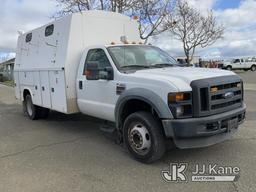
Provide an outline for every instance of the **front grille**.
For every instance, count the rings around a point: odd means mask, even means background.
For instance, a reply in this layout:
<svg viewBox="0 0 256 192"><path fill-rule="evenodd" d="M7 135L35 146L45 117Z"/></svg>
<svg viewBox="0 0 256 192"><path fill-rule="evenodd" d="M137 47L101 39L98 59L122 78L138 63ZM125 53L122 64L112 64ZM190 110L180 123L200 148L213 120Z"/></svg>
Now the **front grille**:
<svg viewBox="0 0 256 192"><path fill-rule="evenodd" d="M213 78L193 81L191 84L193 91L193 111L194 117L208 116L224 112L241 107L243 100L243 87L242 80L237 76L224 76L226 77Z"/></svg>
<svg viewBox="0 0 256 192"><path fill-rule="evenodd" d="M226 102L218 104L213 105L212 104L211 109L214 110L226 107L234 105L238 103L241 103L241 99L237 99L237 100Z"/></svg>

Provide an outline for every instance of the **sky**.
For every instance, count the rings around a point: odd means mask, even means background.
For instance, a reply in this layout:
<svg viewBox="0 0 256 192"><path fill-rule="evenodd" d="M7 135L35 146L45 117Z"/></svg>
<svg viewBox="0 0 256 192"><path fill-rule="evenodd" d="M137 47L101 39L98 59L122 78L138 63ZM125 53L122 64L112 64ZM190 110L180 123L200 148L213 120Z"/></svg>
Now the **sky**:
<svg viewBox="0 0 256 192"><path fill-rule="evenodd" d="M214 58L228 58L237 57L256 56L256 0L187 0L190 5L199 9L205 14L208 10L212 10L219 23L223 24L226 28L223 39L218 40L215 44L207 48L201 49L197 49L196 54L197 55L207 59ZM51 18L58 9L57 5L55 0L1 0L0 11L0 61L15 56L15 49L19 30L28 31L41 26L51 21ZM180 42L174 39L170 33L165 33L156 37L151 41L154 45L158 46L167 51L174 56L183 56L183 50Z"/></svg>

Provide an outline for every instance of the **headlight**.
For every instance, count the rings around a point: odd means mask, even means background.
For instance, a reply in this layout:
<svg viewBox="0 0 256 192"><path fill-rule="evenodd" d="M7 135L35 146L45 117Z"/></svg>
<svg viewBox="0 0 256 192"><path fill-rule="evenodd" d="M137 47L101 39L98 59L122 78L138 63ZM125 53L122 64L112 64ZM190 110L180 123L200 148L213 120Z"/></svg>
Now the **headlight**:
<svg viewBox="0 0 256 192"><path fill-rule="evenodd" d="M192 117L192 93L190 92L180 92L178 93L169 93L168 96L168 103L169 107L173 114L175 118L185 118Z"/></svg>
<svg viewBox="0 0 256 192"><path fill-rule="evenodd" d="M176 109L176 115L178 116L182 116L184 113L184 106L177 106Z"/></svg>

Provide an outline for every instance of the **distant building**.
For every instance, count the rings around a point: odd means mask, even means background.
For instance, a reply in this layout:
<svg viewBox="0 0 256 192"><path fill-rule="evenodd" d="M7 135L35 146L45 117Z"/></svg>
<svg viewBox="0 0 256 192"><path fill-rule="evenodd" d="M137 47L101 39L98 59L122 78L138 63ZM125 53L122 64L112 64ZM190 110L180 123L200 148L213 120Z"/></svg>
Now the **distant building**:
<svg viewBox="0 0 256 192"><path fill-rule="evenodd" d="M1 79L1 75L2 77L2 81L3 79L8 80L12 80L14 79L13 74L14 68L15 58L13 58L4 62L0 63L0 81Z"/></svg>

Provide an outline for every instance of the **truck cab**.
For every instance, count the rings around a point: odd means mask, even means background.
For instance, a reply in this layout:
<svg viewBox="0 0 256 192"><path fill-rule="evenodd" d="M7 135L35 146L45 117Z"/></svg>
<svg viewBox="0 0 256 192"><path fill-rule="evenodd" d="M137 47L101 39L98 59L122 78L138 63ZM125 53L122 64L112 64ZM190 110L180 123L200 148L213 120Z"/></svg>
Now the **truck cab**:
<svg viewBox="0 0 256 192"><path fill-rule="evenodd" d="M165 141L171 138L177 147L183 149L209 146L223 141L231 137L237 130L239 125L244 121L245 115L245 105L243 101L243 83L240 77L229 71L225 71L217 69L189 68L184 68L180 67L176 60L160 49L156 47L147 45L121 44L116 45L94 46L89 48L85 51L81 60L77 75L77 101L79 110L83 113L110 121L115 122L117 131L120 133L122 140L136 159L145 162L151 162L161 157L165 150ZM159 146L155 148L151 146Z"/></svg>

